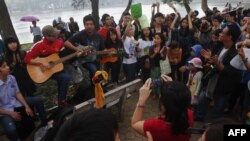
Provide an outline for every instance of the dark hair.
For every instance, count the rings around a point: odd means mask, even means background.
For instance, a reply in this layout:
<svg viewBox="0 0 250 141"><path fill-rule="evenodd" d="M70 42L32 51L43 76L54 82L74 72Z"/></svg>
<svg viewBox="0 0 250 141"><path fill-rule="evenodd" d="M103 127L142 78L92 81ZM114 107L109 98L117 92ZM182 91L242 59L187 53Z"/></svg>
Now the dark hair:
<svg viewBox="0 0 250 141"><path fill-rule="evenodd" d="M101 19L102 23L104 23L107 17L110 17L110 15L105 13L106 14L103 14Z"/></svg>
<svg viewBox="0 0 250 141"><path fill-rule="evenodd" d="M189 18L185 17L181 19L180 24L180 29L183 30L182 23L184 20L187 20L188 23L188 19ZM188 29L188 28L187 27L187 29Z"/></svg>
<svg viewBox="0 0 250 141"><path fill-rule="evenodd" d="M17 38L16 38L12 36L8 36L10 37L6 37L4 40L5 48L7 53L12 51L8 48L8 44L13 43L17 43L17 51L19 51L21 47L21 46Z"/></svg>
<svg viewBox="0 0 250 141"><path fill-rule="evenodd" d="M83 19L83 21L84 25L87 21L92 21L94 24L95 26L95 20L93 16L89 14L90 15L86 15Z"/></svg>
<svg viewBox="0 0 250 141"><path fill-rule="evenodd" d="M169 46L171 49L179 48L180 46L179 42L178 42L175 40L173 40Z"/></svg>
<svg viewBox="0 0 250 141"><path fill-rule="evenodd" d="M227 25L228 31L228 36L229 34L232 38L232 40L235 44L239 38L241 34L241 31L239 27L234 23L235 24L229 24Z"/></svg>
<svg viewBox="0 0 250 141"><path fill-rule="evenodd" d="M0 56L0 68L5 62L5 60L3 56Z"/></svg>
<svg viewBox="0 0 250 141"><path fill-rule="evenodd" d="M213 31L213 35L217 36L218 38L219 36L219 35L222 31L222 29L215 29L217 30Z"/></svg>
<svg viewBox="0 0 250 141"><path fill-rule="evenodd" d="M159 12L154 15L154 19L158 17L164 18L164 15L161 13Z"/></svg>
<svg viewBox="0 0 250 141"><path fill-rule="evenodd" d="M223 141L224 139L224 125L229 124L240 124L231 119L227 118L221 118L219 119L218 119L210 123L208 128L206 129L205 134L205 141Z"/></svg>
<svg viewBox="0 0 250 141"><path fill-rule="evenodd" d="M170 81L172 82L163 82L161 89L160 105L163 105L164 109L165 109L164 112L166 119L166 121L171 123L171 126L173 134L177 135L182 134L186 134L187 132L187 130L190 126L188 120L188 108L190 107L191 99L191 93L188 87L182 83L180 82L174 81Z"/></svg>
<svg viewBox="0 0 250 141"><path fill-rule="evenodd" d="M128 12L124 12L122 15L122 17L126 16L130 16L132 15Z"/></svg>
<svg viewBox="0 0 250 141"><path fill-rule="evenodd" d="M223 21L223 17L219 15L218 15L216 16L215 16L213 20L218 20L219 24L220 23Z"/></svg>
<svg viewBox="0 0 250 141"><path fill-rule="evenodd" d="M13 62L13 51L10 50L8 46L8 44L13 43L17 43L17 48L16 52L17 54L21 54L21 49L20 51L21 47L21 46L17 38L10 36L8 38L7 36L4 40L5 48L6 52L5 55L5 59L6 59L8 64L10 65L11 62Z"/></svg>
<svg viewBox="0 0 250 141"><path fill-rule="evenodd" d="M105 45L106 47L110 47L112 44L112 46L119 47L120 43L119 45L119 40L117 32L115 28L109 28L107 32L107 37L105 41ZM115 44L113 43L111 38L110 37L111 33L116 35L117 39L116 37L116 43Z"/></svg>
<svg viewBox="0 0 250 141"><path fill-rule="evenodd" d="M152 41L153 39L153 34L151 30L150 31L150 27L145 27L148 28L149 32L150 32L149 36L149 40ZM143 31L141 31L141 38L144 40L146 40L145 35L144 36ZM143 29L142 28L142 30L143 30Z"/></svg>
<svg viewBox="0 0 250 141"><path fill-rule="evenodd" d="M82 140L87 141L114 141L115 139L115 133L117 133L118 129L118 124L116 119L114 115L109 111L105 109L91 109L91 110L84 112L83 112L76 114L70 119L64 123L57 134L55 140L53 141L78 141Z"/></svg>
<svg viewBox="0 0 250 141"><path fill-rule="evenodd" d="M163 34L161 33L155 33L154 37L155 36L158 35L161 39L161 47L164 47L165 45L165 38Z"/></svg>

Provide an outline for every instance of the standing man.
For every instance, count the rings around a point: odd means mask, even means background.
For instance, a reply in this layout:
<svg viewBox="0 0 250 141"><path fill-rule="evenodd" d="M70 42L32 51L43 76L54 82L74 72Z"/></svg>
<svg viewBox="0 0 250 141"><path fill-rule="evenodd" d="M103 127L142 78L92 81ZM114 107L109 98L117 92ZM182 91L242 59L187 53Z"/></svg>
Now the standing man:
<svg viewBox="0 0 250 141"><path fill-rule="evenodd" d="M72 50L77 51L82 50L79 48L75 46L80 45L85 46L89 46L93 47L94 50L99 51L104 49L104 44L103 40L101 36L96 30L95 26L95 22L94 18L90 15L88 15L83 18L83 22L85 29L81 31L72 37L64 43L65 47ZM79 61L82 66L88 70L90 75L90 80L95 74L95 73L99 67L99 63L98 58L94 55L87 55L87 56L80 60Z"/></svg>
<svg viewBox="0 0 250 141"><path fill-rule="evenodd" d="M226 26L220 34L219 39L223 44L223 48L222 49L217 55L213 56L212 56L207 53L202 53L204 57L210 61L215 67L216 65L217 72L219 76L217 82L213 82L217 84L216 85L214 93L215 105L214 118L218 118L221 117L226 104L229 102L229 99L232 94L236 92L240 83L241 79L241 75L240 71L231 66L230 61L237 55L237 51L235 47L235 44L238 40L241 33L240 29L236 23L232 24L230 24Z"/></svg>
<svg viewBox="0 0 250 141"><path fill-rule="evenodd" d="M36 24L36 21L32 21L33 28L31 25L30 28L30 33L33 33L34 39L33 37L33 42L34 44L42 39L42 36L40 26L39 28Z"/></svg>
<svg viewBox="0 0 250 141"><path fill-rule="evenodd" d="M73 17L70 17L69 21L70 20L69 24L68 22L69 29L72 35L78 33L79 32L79 28L78 23L74 21Z"/></svg>
<svg viewBox="0 0 250 141"><path fill-rule="evenodd" d="M35 59L38 57L43 57L48 56L52 54L58 54L60 51L64 46L63 42L62 40L58 38L60 31L50 25L46 25L48 26L43 27L42 32L44 37L42 41L40 42L39 42L32 47L31 51L28 52L24 59L25 63L35 65L39 65L44 68L49 69L51 68L51 65L48 63L50 62L42 62L38 60ZM62 107L64 107L68 105L67 101L66 100L66 96L68 88L68 85L70 80L70 76L63 70L61 71L56 73L52 75L52 78L56 80L57 80L58 88L58 105Z"/></svg>

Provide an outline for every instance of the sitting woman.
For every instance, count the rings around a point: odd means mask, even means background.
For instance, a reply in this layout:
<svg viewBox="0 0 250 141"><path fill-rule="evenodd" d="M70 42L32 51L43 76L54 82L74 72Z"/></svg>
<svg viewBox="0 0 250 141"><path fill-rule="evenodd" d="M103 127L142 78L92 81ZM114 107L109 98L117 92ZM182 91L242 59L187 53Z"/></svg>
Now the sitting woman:
<svg viewBox="0 0 250 141"><path fill-rule="evenodd" d="M5 49L6 51L5 57L7 64L10 68L11 75L12 75L15 77L21 93L22 93L24 97L27 96L33 96L36 90L36 87L34 83L31 79L28 73L26 68L26 64L24 62L24 58L26 54L26 51L22 50L21 51L21 46L17 38L13 37L9 36L11 37L6 37L4 41L5 45Z"/></svg>
<svg viewBox="0 0 250 141"><path fill-rule="evenodd" d="M153 141L189 141L191 135L187 133L187 129L193 126L194 121L193 117L193 113L190 109L191 95L190 90L183 84L179 82L173 81L172 82L172 78L162 74L161 79L161 83L160 90L161 88L160 107L161 115L147 120L143 120L144 107L148 98L149 98L152 86L155 87L155 81L151 82L151 79L148 79L145 83L140 89L140 94L138 102L132 118L132 122L131 123L133 128L140 134L146 136L150 133L152 135Z"/></svg>

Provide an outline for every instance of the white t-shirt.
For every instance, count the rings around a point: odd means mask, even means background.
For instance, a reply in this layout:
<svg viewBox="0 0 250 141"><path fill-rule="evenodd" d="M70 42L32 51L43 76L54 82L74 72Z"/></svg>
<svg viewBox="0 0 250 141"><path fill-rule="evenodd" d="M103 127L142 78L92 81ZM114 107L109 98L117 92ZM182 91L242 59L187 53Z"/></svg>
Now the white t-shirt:
<svg viewBox="0 0 250 141"><path fill-rule="evenodd" d="M40 27L36 26L37 27L31 27L31 30L33 34L33 36L40 35L41 35L41 31Z"/></svg>
<svg viewBox="0 0 250 141"><path fill-rule="evenodd" d="M229 50L224 48L223 48L219 55L218 59L221 63L223 59L225 55L225 53Z"/></svg>
<svg viewBox="0 0 250 141"><path fill-rule="evenodd" d="M123 40L124 48L125 52L131 56L130 58L123 57L123 64L132 64L137 62L137 60L135 56L136 54L136 48L134 42L134 38L132 37L128 37L128 36Z"/></svg>
<svg viewBox="0 0 250 141"><path fill-rule="evenodd" d="M138 46L141 50L142 51L138 52L138 57L143 57L141 56L149 55L149 48L153 45L153 41L146 41L142 39L139 39L138 42L139 42L139 46Z"/></svg>

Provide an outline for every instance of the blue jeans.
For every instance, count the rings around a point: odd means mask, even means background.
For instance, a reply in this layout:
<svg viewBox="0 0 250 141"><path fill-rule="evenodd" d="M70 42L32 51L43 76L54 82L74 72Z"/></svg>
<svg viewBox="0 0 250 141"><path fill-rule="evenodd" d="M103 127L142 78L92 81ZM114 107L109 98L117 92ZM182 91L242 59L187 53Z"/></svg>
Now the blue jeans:
<svg viewBox="0 0 250 141"><path fill-rule="evenodd" d="M83 66L83 67L88 70L90 78L91 86L90 90L89 88L88 90L90 91L86 91L86 94L92 97L94 96L94 84L92 82L92 78L95 74L98 69L98 65L97 67L96 63L92 62L88 62L81 65Z"/></svg>
<svg viewBox="0 0 250 141"><path fill-rule="evenodd" d="M206 94L205 90L202 90L200 93L199 97L198 98L198 102L196 114L195 116L199 118L200 118L204 119L206 115L207 107L209 103L210 99L206 96Z"/></svg>
<svg viewBox="0 0 250 141"><path fill-rule="evenodd" d="M230 96L230 94L226 95L224 95L220 96L222 95L216 96L214 97L215 101L215 109L213 117L215 119L220 118L224 110L226 104L229 100Z"/></svg>
<svg viewBox="0 0 250 141"><path fill-rule="evenodd" d="M57 80L58 88L58 100L61 101L65 100L66 98L68 87L68 83L69 85L70 78L69 74L68 74L64 71L60 71L62 72L58 72L53 75L52 78L53 79Z"/></svg>
<svg viewBox="0 0 250 141"><path fill-rule="evenodd" d="M82 64L83 67L88 70L88 71L90 75L90 79L92 79L92 78L95 74L98 68L96 64L91 62L87 62L87 63Z"/></svg>
<svg viewBox="0 0 250 141"><path fill-rule="evenodd" d="M18 136L16 127L15 122L15 121L12 117L8 116L0 116L0 123L3 127L7 136L8 137L10 141L18 141Z"/></svg>
<svg viewBox="0 0 250 141"><path fill-rule="evenodd" d="M125 76L126 76L126 82L129 82L135 80L136 76L136 63L132 63L134 64L123 64Z"/></svg>
<svg viewBox="0 0 250 141"><path fill-rule="evenodd" d="M30 105L31 107L35 107L35 108L37 111L39 115L40 121L41 119L41 124L44 125L48 124L47 123L47 119L45 110L43 101L41 97L25 97L25 99L29 106Z"/></svg>

